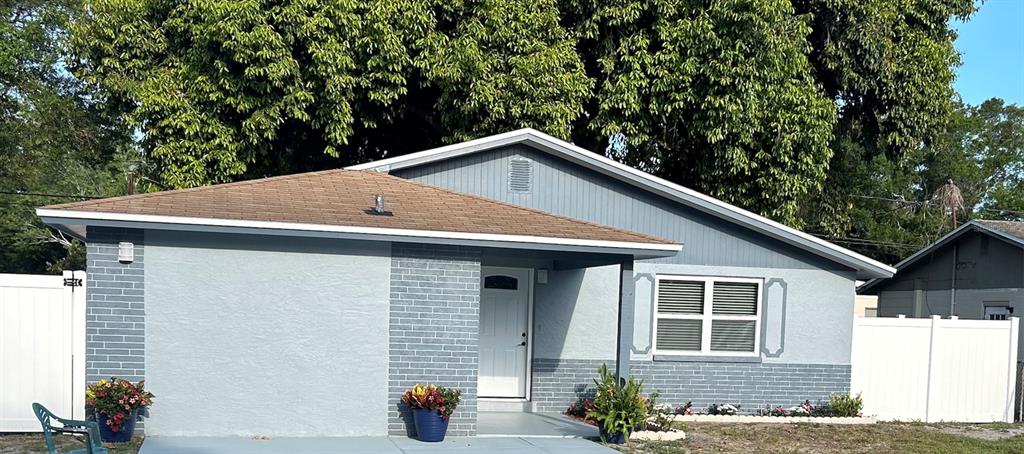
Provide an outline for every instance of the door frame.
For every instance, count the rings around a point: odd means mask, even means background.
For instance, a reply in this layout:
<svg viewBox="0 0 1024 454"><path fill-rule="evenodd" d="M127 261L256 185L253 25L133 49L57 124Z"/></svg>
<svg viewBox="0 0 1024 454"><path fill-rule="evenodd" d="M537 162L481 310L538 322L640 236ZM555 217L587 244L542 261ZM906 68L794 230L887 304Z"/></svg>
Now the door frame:
<svg viewBox="0 0 1024 454"><path fill-rule="evenodd" d="M536 270L533 268L517 267L495 266L481 266L480 285L480 298L482 299L484 290L483 283L485 278L490 275L500 274L504 271L526 271L527 279L526 286L527 284L527 335L525 375L525 397L480 397L480 399L499 401L531 401L532 397L532 369L533 347L534 325L534 292L535 276Z"/></svg>

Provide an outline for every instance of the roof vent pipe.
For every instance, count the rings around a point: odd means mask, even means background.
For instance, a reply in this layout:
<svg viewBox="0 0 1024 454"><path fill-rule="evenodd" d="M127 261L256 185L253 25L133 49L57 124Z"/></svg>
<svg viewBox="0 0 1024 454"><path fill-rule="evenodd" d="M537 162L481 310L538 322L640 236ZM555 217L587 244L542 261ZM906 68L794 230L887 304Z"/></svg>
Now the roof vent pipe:
<svg viewBox="0 0 1024 454"><path fill-rule="evenodd" d="M374 202L374 210L375 214L382 215L380 214L385 214L384 199L382 194L376 194Z"/></svg>

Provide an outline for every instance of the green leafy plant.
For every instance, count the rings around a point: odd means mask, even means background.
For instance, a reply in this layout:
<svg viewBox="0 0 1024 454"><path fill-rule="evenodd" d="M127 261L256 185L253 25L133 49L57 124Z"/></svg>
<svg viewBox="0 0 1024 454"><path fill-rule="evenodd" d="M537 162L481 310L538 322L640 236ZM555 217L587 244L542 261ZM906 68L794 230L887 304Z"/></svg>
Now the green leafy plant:
<svg viewBox="0 0 1024 454"><path fill-rule="evenodd" d="M597 389L592 408L586 415L593 419L610 435L627 434L644 425L648 416L650 400L643 395L643 384L632 376L627 379L615 377L608 369L607 365L602 364L598 369L599 379L594 379Z"/></svg>
<svg viewBox="0 0 1024 454"><path fill-rule="evenodd" d="M441 387L431 384L424 386L417 384L415 386L404 393L401 399L408 407L415 409L436 410L439 415L444 419L448 419L461 401L461 391L454 388Z"/></svg>
<svg viewBox="0 0 1024 454"><path fill-rule="evenodd" d="M832 416L843 417L852 417L861 416L861 411L863 407L863 402L860 393L855 396L848 393L834 393L830 395L828 407Z"/></svg>

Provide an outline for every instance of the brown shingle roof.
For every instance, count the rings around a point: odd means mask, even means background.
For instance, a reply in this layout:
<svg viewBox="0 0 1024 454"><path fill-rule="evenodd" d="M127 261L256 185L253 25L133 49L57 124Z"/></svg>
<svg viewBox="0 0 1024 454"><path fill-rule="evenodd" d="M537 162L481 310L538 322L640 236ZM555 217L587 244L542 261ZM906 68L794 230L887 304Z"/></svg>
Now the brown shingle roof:
<svg viewBox="0 0 1024 454"><path fill-rule="evenodd" d="M201 187L190 189L142 194L48 206L43 208L59 210L253 221L263 221L336 226L362 227L526 236L671 245L675 242L616 228L595 224L431 186L376 172L337 170L330 170ZM383 194L387 215L372 214L375 194Z"/></svg>
<svg viewBox="0 0 1024 454"><path fill-rule="evenodd" d="M1017 238L1024 242L1024 222L1016 221L990 220L974 220L978 223L995 230L1000 231L1006 234Z"/></svg>

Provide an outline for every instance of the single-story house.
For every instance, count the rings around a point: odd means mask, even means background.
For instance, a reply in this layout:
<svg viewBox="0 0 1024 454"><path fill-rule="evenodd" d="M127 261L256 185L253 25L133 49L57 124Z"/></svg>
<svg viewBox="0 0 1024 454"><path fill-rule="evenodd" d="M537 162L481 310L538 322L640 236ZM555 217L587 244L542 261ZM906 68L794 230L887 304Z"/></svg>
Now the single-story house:
<svg viewBox="0 0 1024 454"><path fill-rule="evenodd" d="M883 317L895 317L900 315L916 318L938 315L945 317L952 315L964 319L1004 320L1024 313L1024 222L989 220L971 220L896 264L897 272L892 278L870 280L857 290L862 295L878 295L877 315ZM1018 350L1020 359L1024 360L1024 342Z"/></svg>
<svg viewBox="0 0 1024 454"><path fill-rule="evenodd" d="M649 391L660 391L663 403L733 403L751 411L766 405L818 400L849 389L853 299L857 279L890 277L895 269L851 251L531 129L525 129L344 169L50 206L37 210L44 222L88 242L88 381L110 376L144 380L157 397L144 426L149 435L374 435L407 433L399 394L417 381L462 388L463 401L453 418L449 434L474 435L479 413L492 410L559 412L592 385L599 364L642 378Z"/></svg>

